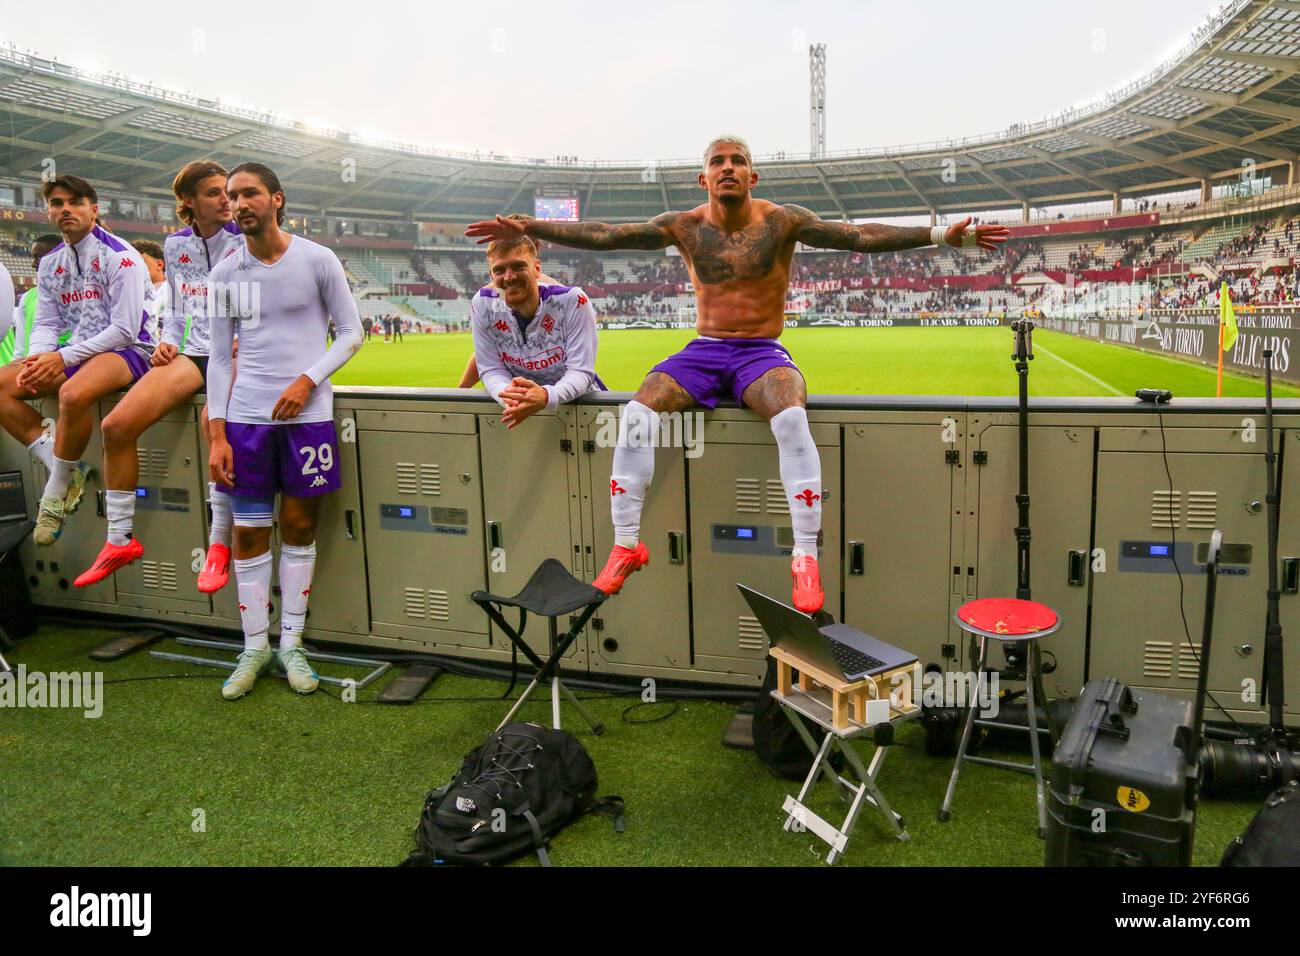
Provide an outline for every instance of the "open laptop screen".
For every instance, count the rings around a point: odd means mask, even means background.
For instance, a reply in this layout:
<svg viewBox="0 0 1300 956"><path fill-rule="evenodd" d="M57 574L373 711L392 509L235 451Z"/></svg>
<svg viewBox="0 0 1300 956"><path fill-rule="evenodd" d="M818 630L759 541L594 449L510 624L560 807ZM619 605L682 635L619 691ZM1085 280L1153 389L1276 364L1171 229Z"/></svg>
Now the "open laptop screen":
<svg viewBox="0 0 1300 956"><path fill-rule="evenodd" d="M22 473L17 471L0 472L0 523L5 523L26 520L27 514Z"/></svg>

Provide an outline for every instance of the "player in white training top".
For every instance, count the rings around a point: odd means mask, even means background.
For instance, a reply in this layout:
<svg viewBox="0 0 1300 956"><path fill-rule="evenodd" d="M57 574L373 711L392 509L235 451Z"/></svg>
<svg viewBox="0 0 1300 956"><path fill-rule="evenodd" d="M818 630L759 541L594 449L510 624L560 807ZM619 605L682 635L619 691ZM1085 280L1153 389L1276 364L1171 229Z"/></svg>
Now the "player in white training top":
<svg viewBox="0 0 1300 956"><path fill-rule="evenodd" d="M14 362L19 362L27 356L35 319L38 296L37 288L33 284L21 297L14 311L14 322L9 332L0 339L0 367ZM62 244L61 236L54 234L43 234L34 240L31 247L33 269L39 270L40 260ZM68 329L58 340L59 346L67 345L72 333Z"/></svg>
<svg viewBox="0 0 1300 956"><path fill-rule="evenodd" d="M478 376L488 393L504 407L502 421L511 429L538 411L570 401L590 391L605 388L595 373L597 338L594 309L582 289L553 283L541 284L541 269L536 243L526 237L489 243L486 252L492 284L479 290L472 299L470 320Z"/></svg>
<svg viewBox="0 0 1300 956"><path fill-rule="evenodd" d="M50 219L64 236L64 243L41 260L37 278L38 298L28 357L0 370L0 424L46 466L50 474L41 498L33 541L40 546L52 544L61 533L64 520L81 501L90 467L79 460L90 441L98 400L130 385L145 373L154 344L145 328L144 300L148 284L147 270L133 248L98 224L98 206L96 190L82 178L65 174L46 182L42 189ZM59 418L53 441L44 432L41 415L26 400L58 394ZM70 329L72 334L65 346L59 342Z"/></svg>
<svg viewBox="0 0 1300 956"><path fill-rule="evenodd" d="M280 661L294 690L310 694L319 684L301 645L314 564L319 497L340 487L340 466L329 378L362 347L360 318L341 263L330 249L281 230L286 196L274 172L261 164L245 163L232 170L227 188L245 244L213 268L209 282L211 349L208 398L211 478L229 489L234 517L234 567L246 646L234 672L221 689L227 700L244 696L271 662L268 610L272 579L271 530L276 494L280 493L279 524L282 542L278 579L281 590ZM239 337L239 376L233 377L232 347L235 334ZM338 334L327 349L327 331L332 318Z"/></svg>
<svg viewBox="0 0 1300 956"><path fill-rule="evenodd" d="M232 221L226 170L212 160L191 161L179 171L173 182L177 216L187 227L167 237L162 250L152 243L140 243L162 259L159 270L167 279L155 300L162 323L161 338L151 357L151 368L104 420L102 428L105 449L107 541L93 564L74 581L79 588L93 584L144 556L143 543L133 536L138 476L137 441L145 431L205 387L208 357L207 278L212 267L244 243ZM231 526L229 497L209 484L213 532L197 584L200 591L210 594L226 584Z"/></svg>

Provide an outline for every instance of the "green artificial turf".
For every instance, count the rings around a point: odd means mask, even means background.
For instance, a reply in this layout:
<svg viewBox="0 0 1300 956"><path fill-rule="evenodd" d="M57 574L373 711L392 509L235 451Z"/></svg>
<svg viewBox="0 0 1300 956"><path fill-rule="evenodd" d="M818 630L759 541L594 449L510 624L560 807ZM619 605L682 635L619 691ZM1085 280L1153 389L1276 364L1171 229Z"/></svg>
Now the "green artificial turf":
<svg viewBox="0 0 1300 956"><path fill-rule="evenodd" d="M811 394L1008 396L1016 394L1018 384L1010 357L1014 338L1007 328L902 327L858 329L791 329L781 339L805 374ZM1030 388L1033 396L1131 397L1138 387L1168 388L1180 397L1214 396L1216 370L1123 346L1102 343L1040 329L1034 335L1037 356L1031 367ZM473 347L469 334L411 335L399 344L374 339L332 380L335 384L416 387L456 387ZM623 330L600 332L597 371L610 390L634 392L651 367L690 341L693 330ZM1225 372L1224 396L1263 396L1263 380ZM1300 397L1300 388L1277 383L1277 397Z"/></svg>
<svg viewBox="0 0 1300 956"><path fill-rule="evenodd" d="M95 664L85 655L115 633L99 629L46 626L8 655L10 663L45 672L103 670L104 713L96 720L71 710L0 709L0 865L394 865L413 848L411 834L427 789L441 785L506 712L501 682L444 674L421 703L406 707L371 704L387 677L361 691L356 704L323 693L300 698L279 678L263 677L249 697L230 703L220 698L221 671L157 660L142 652L113 663ZM772 777L747 753L719 744L737 704L686 700L659 722L632 724L673 710L672 702L634 707L640 698L582 694L608 729L602 737L579 733L599 769L601 794L620 794L627 801L627 831L616 835L607 817L587 816L554 839L552 861L563 866L821 865L827 848L809 834L783 833L781 803L798 785ZM952 762L925 754L923 731L916 723L903 730L880 779L885 794L907 821L912 841L897 843L870 807L862 813L843 864L858 866L1039 865L1045 845L1036 838L1033 787L1029 777L974 765L964 769L951 822L935 822ZM1211 866L1254 814L1257 802L1206 801L1198 813L1196 863ZM829 815L843 810L825 783L818 783L813 807ZM523 711L527 719L547 721L550 704L541 695ZM358 670L325 663L322 673L358 677ZM195 832L195 810L203 810L206 831ZM565 714L567 730L580 728L571 708ZM153 679L175 674L198 674L193 679Z"/></svg>

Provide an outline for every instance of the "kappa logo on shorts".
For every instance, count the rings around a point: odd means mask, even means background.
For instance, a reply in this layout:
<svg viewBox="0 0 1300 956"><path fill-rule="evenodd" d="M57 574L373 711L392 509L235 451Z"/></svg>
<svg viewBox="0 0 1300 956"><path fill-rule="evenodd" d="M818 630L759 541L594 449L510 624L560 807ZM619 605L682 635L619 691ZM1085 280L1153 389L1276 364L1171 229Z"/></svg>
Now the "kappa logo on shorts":
<svg viewBox="0 0 1300 956"><path fill-rule="evenodd" d="M314 488L317 487L324 486L328 483L323 475L317 475L313 481L310 487Z"/></svg>

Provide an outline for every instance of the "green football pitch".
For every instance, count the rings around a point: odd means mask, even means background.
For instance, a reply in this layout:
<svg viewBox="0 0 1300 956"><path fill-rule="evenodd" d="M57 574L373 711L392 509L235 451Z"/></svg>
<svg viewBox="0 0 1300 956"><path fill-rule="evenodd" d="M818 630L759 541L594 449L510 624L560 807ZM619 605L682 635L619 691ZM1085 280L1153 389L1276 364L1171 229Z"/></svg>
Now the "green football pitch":
<svg viewBox="0 0 1300 956"><path fill-rule="evenodd" d="M781 338L806 376L811 394L1014 396L1018 387L1011 359L1013 335L1008 328L789 329ZM1033 336L1036 358L1031 366L1030 387L1033 396L1130 397L1138 387L1167 388L1180 397L1214 396L1216 370L1187 362L1039 329ZM473 347L468 333L405 337L402 343L387 343L375 336L333 380L335 384L405 387L456 387ZM600 333L597 371L610 390L634 391L652 365L684 346L695 334L689 330L619 330ZM1224 373L1224 396L1262 397L1263 379ZM1300 397L1300 388L1277 384L1277 397Z"/></svg>

